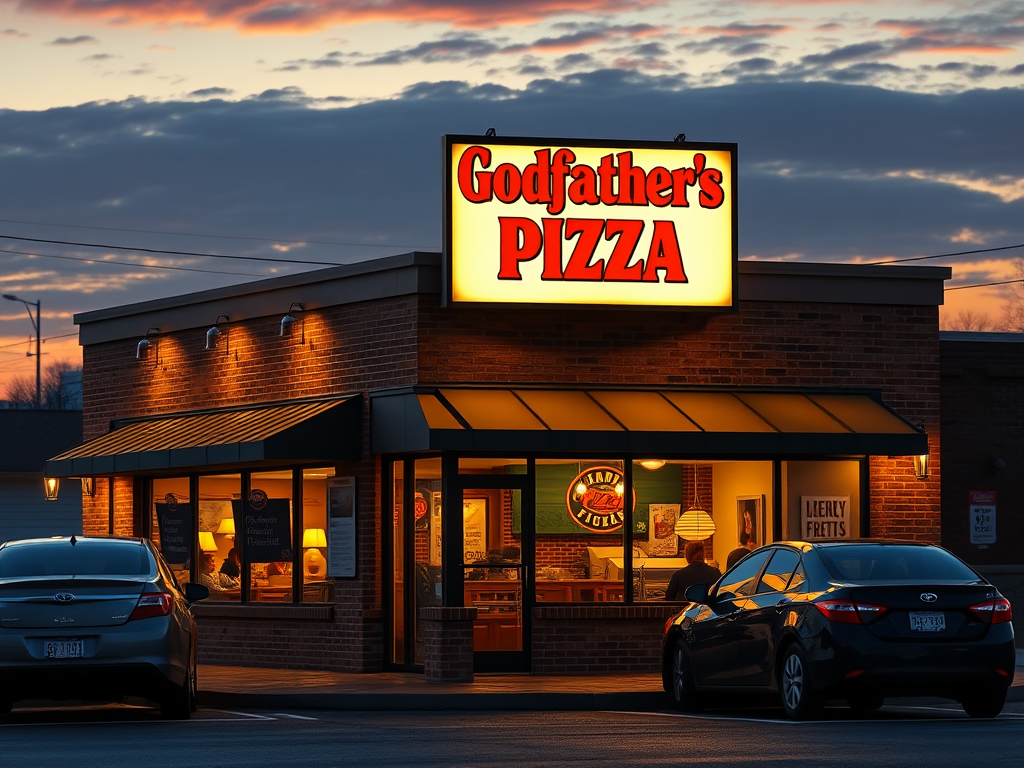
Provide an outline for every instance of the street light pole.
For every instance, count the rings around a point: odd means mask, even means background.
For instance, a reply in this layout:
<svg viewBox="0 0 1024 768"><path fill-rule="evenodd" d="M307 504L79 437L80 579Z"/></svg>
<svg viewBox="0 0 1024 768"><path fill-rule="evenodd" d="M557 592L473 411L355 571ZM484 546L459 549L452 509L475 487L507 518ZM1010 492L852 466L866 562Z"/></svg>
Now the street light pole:
<svg viewBox="0 0 1024 768"><path fill-rule="evenodd" d="M13 301L19 301L25 305L34 328L36 337L36 385L35 408L41 410L41 299L33 303L10 294L4 294L2 298ZM33 320L31 309L34 305L36 309L36 315ZM28 352L26 356L31 356L32 352Z"/></svg>

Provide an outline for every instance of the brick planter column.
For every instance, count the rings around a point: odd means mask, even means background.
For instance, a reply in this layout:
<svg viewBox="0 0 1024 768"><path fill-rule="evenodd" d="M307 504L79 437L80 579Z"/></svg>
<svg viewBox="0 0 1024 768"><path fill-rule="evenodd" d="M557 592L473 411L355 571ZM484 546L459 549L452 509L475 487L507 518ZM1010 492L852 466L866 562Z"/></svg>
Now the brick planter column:
<svg viewBox="0 0 1024 768"><path fill-rule="evenodd" d="M473 681L473 624L477 615L477 608L435 607L420 608L420 618L423 625L425 644L424 672L427 682L448 683Z"/></svg>

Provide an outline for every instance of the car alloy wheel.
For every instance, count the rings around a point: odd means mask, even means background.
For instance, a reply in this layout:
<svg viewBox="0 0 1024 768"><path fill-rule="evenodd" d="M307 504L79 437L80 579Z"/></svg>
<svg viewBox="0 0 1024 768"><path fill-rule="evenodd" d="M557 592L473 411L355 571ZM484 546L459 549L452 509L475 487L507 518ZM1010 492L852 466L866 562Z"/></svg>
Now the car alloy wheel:
<svg viewBox="0 0 1024 768"><path fill-rule="evenodd" d="M674 704L678 709L689 710L699 708L699 697L696 690L691 667L684 640L680 639L676 643L672 656L671 692Z"/></svg>
<svg viewBox="0 0 1024 768"><path fill-rule="evenodd" d="M820 709L820 701L810 682L805 654L799 644L795 643L788 647L784 655L780 679L780 690L783 706L787 715L792 719L801 720L811 718Z"/></svg>
<svg viewBox="0 0 1024 768"><path fill-rule="evenodd" d="M974 694L964 699L961 703L966 714L973 718L996 718L1002 710L1005 703L1007 693L1005 689L1000 691L991 691Z"/></svg>

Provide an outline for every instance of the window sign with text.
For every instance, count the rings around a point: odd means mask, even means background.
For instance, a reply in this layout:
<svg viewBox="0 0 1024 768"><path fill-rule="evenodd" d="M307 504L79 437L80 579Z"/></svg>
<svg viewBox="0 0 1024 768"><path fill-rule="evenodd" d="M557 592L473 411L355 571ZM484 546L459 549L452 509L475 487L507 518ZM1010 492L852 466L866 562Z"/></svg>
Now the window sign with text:
<svg viewBox="0 0 1024 768"><path fill-rule="evenodd" d="M971 491L969 494L970 542L981 547L996 543L996 493L992 491Z"/></svg>
<svg viewBox="0 0 1024 768"><path fill-rule="evenodd" d="M801 496L801 537L807 541L816 541L852 538L850 496Z"/></svg>
<svg viewBox="0 0 1024 768"><path fill-rule="evenodd" d="M354 477L337 477L328 481L328 510L329 526L328 549L328 575L337 578L355 578L356 571L356 486Z"/></svg>
<svg viewBox="0 0 1024 768"><path fill-rule="evenodd" d="M450 304L466 303L631 306L730 310L736 307L736 145L662 142L602 142L574 139L515 139L445 135L445 301Z"/></svg>

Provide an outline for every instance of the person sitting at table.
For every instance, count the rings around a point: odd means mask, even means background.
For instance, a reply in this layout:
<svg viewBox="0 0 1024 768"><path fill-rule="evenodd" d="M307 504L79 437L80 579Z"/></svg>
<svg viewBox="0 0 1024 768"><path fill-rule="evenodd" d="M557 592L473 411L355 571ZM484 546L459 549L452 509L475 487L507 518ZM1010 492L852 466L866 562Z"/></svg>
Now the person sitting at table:
<svg viewBox="0 0 1024 768"><path fill-rule="evenodd" d="M198 576L198 583L206 587L212 592L223 592L225 589L221 582L221 574L217 573L215 559L212 553L204 553L200 562L200 572Z"/></svg>
<svg viewBox="0 0 1024 768"><path fill-rule="evenodd" d="M691 541L686 544L684 552L688 565L673 574L665 594L665 601L685 600L685 592L688 587L698 584L711 584L717 581L721 576L719 569L708 565L705 561L704 545L702 541Z"/></svg>

